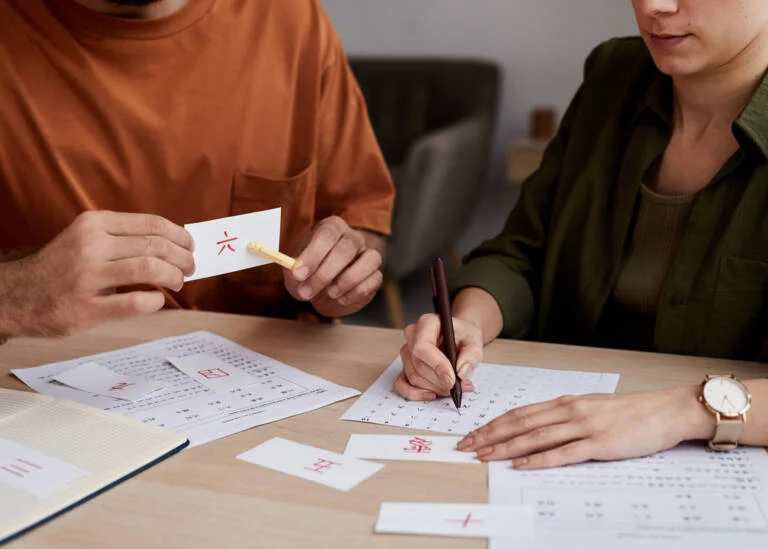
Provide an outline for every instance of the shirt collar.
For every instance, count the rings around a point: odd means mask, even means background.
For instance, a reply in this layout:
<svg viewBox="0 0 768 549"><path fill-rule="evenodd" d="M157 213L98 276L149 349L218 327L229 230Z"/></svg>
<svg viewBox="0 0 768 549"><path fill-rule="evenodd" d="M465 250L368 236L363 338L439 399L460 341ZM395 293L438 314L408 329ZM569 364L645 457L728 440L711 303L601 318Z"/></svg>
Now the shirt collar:
<svg viewBox="0 0 768 549"><path fill-rule="evenodd" d="M768 159L768 73L766 73L748 104L736 120L734 125L755 145L765 159ZM672 79L659 71L656 71L645 95L638 105L633 121L637 122L640 116L647 112L653 113L671 127L672 120L673 90Z"/></svg>
<svg viewBox="0 0 768 549"><path fill-rule="evenodd" d="M768 73L765 74L750 101L735 122L735 124L754 144L758 148L765 159L768 159Z"/></svg>
<svg viewBox="0 0 768 549"><path fill-rule="evenodd" d="M639 103L633 121L636 122L638 118L647 112L654 114L671 127L672 119L673 92L672 79L668 76L655 69L647 91L642 99Z"/></svg>

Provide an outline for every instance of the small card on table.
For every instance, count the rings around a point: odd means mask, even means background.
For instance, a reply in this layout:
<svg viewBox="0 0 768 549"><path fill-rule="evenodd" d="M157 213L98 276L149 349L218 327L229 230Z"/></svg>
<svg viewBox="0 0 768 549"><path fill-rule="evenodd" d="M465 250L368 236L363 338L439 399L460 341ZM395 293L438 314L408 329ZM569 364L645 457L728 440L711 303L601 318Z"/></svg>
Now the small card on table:
<svg viewBox="0 0 768 549"><path fill-rule="evenodd" d="M457 450L456 446L462 437L414 435L374 435L352 434L345 451L346 456L364 459L419 461L457 463L482 463L476 458L474 453L468 453Z"/></svg>
<svg viewBox="0 0 768 549"><path fill-rule="evenodd" d="M212 354L201 354L182 357L167 357L168 361L176 368L191 378L217 393L227 393L232 390L256 383L258 379L251 375L228 364Z"/></svg>
<svg viewBox="0 0 768 549"><path fill-rule="evenodd" d="M241 215L204 222L185 225L185 229L192 235L195 245L194 252L195 272L192 276L184 278L186 282L221 275L267 264L271 261L249 252L248 245L251 240L256 241L278 251L279 247L281 220L281 208Z"/></svg>
<svg viewBox="0 0 768 549"><path fill-rule="evenodd" d="M484 538L496 537L528 539L532 538L534 520L532 508L528 506L504 506L481 504L406 503L382 503L375 529L376 533L406 534Z"/></svg>
<svg viewBox="0 0 768 549"><path fill-rule="evenodd" d="M360 460L325 450L316 448L280 438L274 438L238 456L239 459L277 471L312 481L346 492L380 470L385 465Z"/></svg>
<svg viewBox="0 0 768 549"><path fill-rule="evenodd" d="M152 381L132 378L118 374L94 362L88 362L53 376L54 380L73 388L98 395L107 396L122 400L135 401L148 396L153 392L166 388L162 384Z"/></svg>

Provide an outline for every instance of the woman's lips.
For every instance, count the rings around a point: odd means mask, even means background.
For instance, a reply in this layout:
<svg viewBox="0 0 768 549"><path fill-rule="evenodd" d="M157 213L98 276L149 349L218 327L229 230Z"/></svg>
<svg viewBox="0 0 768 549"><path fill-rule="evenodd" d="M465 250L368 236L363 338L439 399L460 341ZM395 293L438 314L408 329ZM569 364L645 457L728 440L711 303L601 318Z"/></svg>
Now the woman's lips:
<svg viewBox="0 0 768 549"><path fill-rule="evenodd" d="M658 49L669 50L678 46L688 39L691 35L690 34L680 35L673 35L655 34L651 33L649 36L653 46Z"/></svg>

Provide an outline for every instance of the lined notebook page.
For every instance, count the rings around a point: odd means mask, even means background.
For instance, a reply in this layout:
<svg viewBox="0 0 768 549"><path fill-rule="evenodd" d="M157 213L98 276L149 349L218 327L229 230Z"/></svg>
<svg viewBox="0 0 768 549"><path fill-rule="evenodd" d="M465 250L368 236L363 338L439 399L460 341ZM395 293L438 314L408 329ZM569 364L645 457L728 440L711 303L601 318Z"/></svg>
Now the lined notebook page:
<svg viewBox="0 0 768 549"><path fill-rule="evenodd" d="M186 438L170 431L142 423L130 418L107 413L78 403L58 400L32 393L0 389L0 446L4 443L7 462L15 447L31 449L53 459L50 467L36 467L35 459L20 459L16 465L0 462L0 472L6 480L0 483L0 540L34 524L153 462L185 444ZM45 487L19 488L25 480L25 467L32 474L52 473L64 483L49 494L45 493Z"/></svg>

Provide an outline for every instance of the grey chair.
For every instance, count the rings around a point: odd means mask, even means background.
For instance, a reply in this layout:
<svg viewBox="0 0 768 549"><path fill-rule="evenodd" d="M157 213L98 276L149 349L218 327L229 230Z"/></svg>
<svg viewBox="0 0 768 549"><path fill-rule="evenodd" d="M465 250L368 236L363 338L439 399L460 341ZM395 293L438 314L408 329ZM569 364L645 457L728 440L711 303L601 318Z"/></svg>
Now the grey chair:
<svg viewBox="0 0 768 549"><path fill-rule="evenodd" d="M391 326L401 328L405 325L399 282L438 255L447 253L451 263L457 266L461 261L456 242L464 231L474 212L486 177L497 114L501 72L498 65L490 62L417 59L388 59L351 57L350 63L366 100L373 127L394 179L397 191L393 221L393 233L388 243L384 290Z"/></svg>

